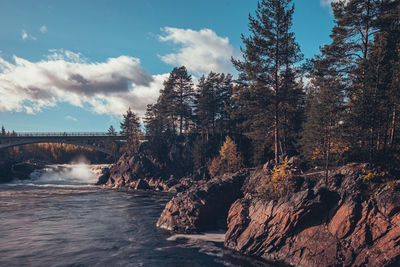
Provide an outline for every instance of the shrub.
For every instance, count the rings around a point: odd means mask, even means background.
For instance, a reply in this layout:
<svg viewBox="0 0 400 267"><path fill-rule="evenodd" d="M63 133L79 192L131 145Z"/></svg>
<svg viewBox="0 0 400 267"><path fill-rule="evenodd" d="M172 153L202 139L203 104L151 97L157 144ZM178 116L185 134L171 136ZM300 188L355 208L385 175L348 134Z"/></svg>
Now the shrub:
<svg viewBox="0 0 400 267"><path fill-rule="evenodd" d="M294 176L295 171L296 173L296 169L291 163L290 164L286 158L281 164L275 165L273 169L266 174L265 179L265 186L263 189L263 195L267 197L272 199L281 197L287 193L290 187L290 181Z"/></svg>
<svg viewBox="0 0 400 267"><path fill-rule="evenodd" d="M367 172L363 179L364 179L364 181L368 182L372 182L376 181L379 177L378 173L375 171L370 171L368 172Z"/></svg>
<svg viewBox="0 0 400 267"><path fill-rule="evenodd" d="M221 174L229 172L235 172L239 170L243 167L243 160L241 154L237 151L237 147L234 141L227 135L226 139L219 152L219 156L215 157L208 166L209 174L210 172L211 178Z"/></svg>
<svg viewBox="0 0 400 267"><path fill-rule="evenodd" d="M388 180L390 181L386 181L386 185L393 191L397 190L396 189L396 182L392 180Z"/></svg>

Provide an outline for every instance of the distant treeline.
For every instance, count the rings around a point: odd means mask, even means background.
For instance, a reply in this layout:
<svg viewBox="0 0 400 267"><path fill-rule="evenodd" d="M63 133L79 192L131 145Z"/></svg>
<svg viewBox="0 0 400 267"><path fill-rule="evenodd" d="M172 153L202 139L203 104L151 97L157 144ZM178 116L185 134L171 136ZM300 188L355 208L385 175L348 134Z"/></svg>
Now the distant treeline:
<svg viewBox="0 0 400 267"><path fill-rule="evenodd" d="M21 161L32 159L36 159L45 161L53 163L67 163L84 159L92 163L101 163L112 162L114 159L107 155L88 148L77 146L69 144L51 143L41 143L39 144L31 144L20 146L12 147L3 152L5 157L10 160Z"/></svg>

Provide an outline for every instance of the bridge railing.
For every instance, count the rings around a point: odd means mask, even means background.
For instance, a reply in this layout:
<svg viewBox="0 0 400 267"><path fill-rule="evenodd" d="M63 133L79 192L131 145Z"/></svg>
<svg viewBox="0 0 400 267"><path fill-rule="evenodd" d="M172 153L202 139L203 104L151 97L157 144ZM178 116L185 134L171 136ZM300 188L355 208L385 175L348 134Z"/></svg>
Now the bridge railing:
<svg viewBox="0 0 400 267"><path fill-rule="evenodd" d="M4 136L0 136L1 137L60 137L67 136L65 137L72 136L80 136L84 137L97 136L122 136L122 135L118 133L114 135L110 135L109 133L105 132L14 132L14 133Z"/></svg>

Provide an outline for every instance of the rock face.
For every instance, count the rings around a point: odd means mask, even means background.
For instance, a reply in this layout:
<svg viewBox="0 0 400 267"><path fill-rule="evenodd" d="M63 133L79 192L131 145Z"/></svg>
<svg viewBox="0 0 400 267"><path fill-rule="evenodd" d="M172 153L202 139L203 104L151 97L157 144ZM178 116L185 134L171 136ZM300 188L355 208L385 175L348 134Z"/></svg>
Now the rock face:
<svg viewBox="0 0 400 267"><path fill-rule="evenodd" d="M172 231L189 233L193 233L215 229L226 228L226 218L230 205L237 199L242 196L241 188L248 172L240 172L235 174L227 174L223 176L212 179L207 182L196 184L191 187L186 191L177 194L172 200L168 202L157 223L158 227Z"/></svg>
<svg viewBox="0 0 400 267"><path fill-rule="evenodd" d="M12 163L10 162L4 161L0 161L0 183L4 183L9 182L13 179L12 168Z"/></svg>
<svg viewBox="0 0 400 267"><path fill-rule="evenodd" d="M155 141L142 143L137 154L131 155L126 153L121 156L117 162L110 167L109 172L103 173L97 184L103 184L115 187L126 187L136 189L168 190L172 192L180 192L191 186L192 182L208 178L200 172L195 174L189 179L184 178L192 169L192 153L191 149L192 145L190 141L185 138L179 138L168 145Z"/></svg>
<svg viewBox="0 0 400 267"><path fill-rule="evenodd" d="M139 155L129 156L128 154L124 154L110 169L109 177L105 184L114 186L119 187L130 187L135 188L137 183L139 179L143 179L160 178L161 174L159 167L147 157L143 155Z"/></svg>
<svg viewBox="0 0 400 267"><path fill-rule="evenodd" d="M322 181L315 183L305 177L300 187L290 194L277 200L269 200L247 194L245 198L237 200L230 208L227 221L228 229L225 238L225 246L246 254L259 256L272 261L277 261L296 266L400 266L400 192L394 190L386 184L374 185L365 183L361 170L367 166L360 164L351 164L337 169L331 176L327 185Z"/></svg>
<svg viewBox="0 0 400 267"><path fill-rule="evenodd" d="M174 193L183 191L190 187L195 181L190 177L177 179L172 175L168 177L166 173L157 162L142 154L131 156L124 154L117 162L109 168L105 168L102 170L102 174L99 178L97 185L106 185L116 187L126 187L137 190L149 190L168 191Z"/></svg>
<svg viewBox="0 0 400 267"><path fill-rule="evenodd" d="M108 180L110 176L110 168L106 167L101 169L101 174L98 179L98 183L97 181L96 185L101 185L107 183Z"/></svg>

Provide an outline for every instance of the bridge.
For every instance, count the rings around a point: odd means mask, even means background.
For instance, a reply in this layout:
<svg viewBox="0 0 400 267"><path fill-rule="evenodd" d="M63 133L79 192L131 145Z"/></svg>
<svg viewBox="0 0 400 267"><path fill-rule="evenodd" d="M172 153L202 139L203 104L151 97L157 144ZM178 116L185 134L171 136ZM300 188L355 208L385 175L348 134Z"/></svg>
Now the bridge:
<svg viewBox="0 0 400 267"><path fill-rule="evenodd" d="M78 146L82 146L88 148L108 154L114 156L115 151L113 151L105 145L108 142L122 142L126 141L126 137L120 134L110 135L109 133L97 132L28 132L20 132L18 133L14 133L7 135L0 135L0 149L5 149L11 147L39 143L61 143L70 144Z"/></svg>

